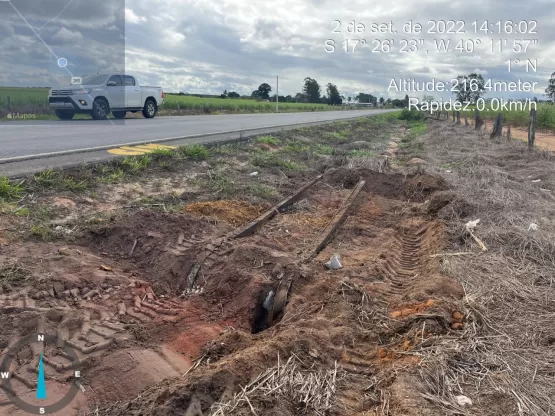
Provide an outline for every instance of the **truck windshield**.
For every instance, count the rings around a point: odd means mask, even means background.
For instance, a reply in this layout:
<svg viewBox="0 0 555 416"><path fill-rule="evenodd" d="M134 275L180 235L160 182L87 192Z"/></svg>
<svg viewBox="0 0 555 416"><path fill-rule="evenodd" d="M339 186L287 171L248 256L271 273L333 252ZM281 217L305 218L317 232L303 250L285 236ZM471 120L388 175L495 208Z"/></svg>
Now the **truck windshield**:
<svg viewBox="0 0 555 416"><path fill-rule="evenodd" d="M90 76L86 76L82 78L82 85L98 85L103 84L106 79L108 75L94 75Z"/></svg>

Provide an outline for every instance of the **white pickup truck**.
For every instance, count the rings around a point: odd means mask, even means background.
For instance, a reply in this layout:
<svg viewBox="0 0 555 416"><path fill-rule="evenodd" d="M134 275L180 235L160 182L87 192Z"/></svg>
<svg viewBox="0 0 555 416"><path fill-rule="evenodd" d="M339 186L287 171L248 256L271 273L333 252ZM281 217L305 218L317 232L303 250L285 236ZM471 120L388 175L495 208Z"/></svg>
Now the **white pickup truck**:
<svg viewBox="0 0 555 416"><path fill-rule="evenodd" d="M115 119L123 119L128 111L134 113L141 111L145 118L153 118L164 101L164 93L161 87L140 86L137 77L127 74L99 74L81 78L80 83L57 89L51 89L48 96L49 107L55 110L57 117L63 120L71 120L76 113L84 113L89 114L96 120L107 119L111 111Z"/></svg>

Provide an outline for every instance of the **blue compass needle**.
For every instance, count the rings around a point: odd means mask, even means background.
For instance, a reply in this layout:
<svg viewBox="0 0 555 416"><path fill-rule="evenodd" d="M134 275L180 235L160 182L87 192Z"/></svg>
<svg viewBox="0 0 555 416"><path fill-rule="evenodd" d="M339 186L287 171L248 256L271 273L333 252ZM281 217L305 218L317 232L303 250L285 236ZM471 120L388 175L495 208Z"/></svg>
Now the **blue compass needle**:
<svg viewBox="0 0 555 416"><path fill-rule="evenodd" d="M39 364L38 377L37 389L36 394L36 398L39 399L43 400L47 398L47 396L45 378L43 360L42 354L40 354Z"/></svg>

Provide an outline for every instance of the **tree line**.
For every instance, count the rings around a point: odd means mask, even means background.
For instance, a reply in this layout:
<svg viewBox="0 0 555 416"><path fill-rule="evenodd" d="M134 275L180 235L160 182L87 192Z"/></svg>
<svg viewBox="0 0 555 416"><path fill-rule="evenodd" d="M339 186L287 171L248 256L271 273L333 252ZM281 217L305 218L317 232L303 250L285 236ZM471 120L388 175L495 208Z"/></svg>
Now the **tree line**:
<svg viewBox="0 0 555 416"><path fill-rule="evenodd" d="M346 103L368 103L377 106L378 104L385 106L403 107L408 106L409 98L407 94L403 100L379 97L370 94L360 93L354 97L341 95L336 84L328 83L325 87L325 91L318 81L310 77L305 77L303 85L302 92L297 93L295 96L289 95L285 96L281 95L278 96L278 102L299 103L316 103L334 105L340 105ZM275 101L276 95L270 95L272 88L268 83L263 83L255 90L254 90L248 98L252 98L262 100L270 100ZM226 89L220 96L220 98L239 98L242 96L234 91L228 92Z"/></svg>

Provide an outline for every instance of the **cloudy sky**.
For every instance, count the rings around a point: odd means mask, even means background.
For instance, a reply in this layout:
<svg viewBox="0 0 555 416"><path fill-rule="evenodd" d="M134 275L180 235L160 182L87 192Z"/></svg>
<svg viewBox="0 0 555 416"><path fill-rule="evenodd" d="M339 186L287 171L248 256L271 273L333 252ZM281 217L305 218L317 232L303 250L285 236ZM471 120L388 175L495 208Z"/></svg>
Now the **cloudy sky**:
<svg viewBox="0 0 555 416"><path fill-rule="evenodd" d="M460 74L475 72L495 81L538 81L536 93L527 94L519 92L485 95L517 98L542 95L551 72L555 71L555 14L552 0L468 0L461 2L450 0L373 0L352 0L345 2L322 0L213 0L18 0L0 1L0 85L45 86L67 83L71 75L82 75L113 70L123 70L140 75L144 84L161 86L167 91L197 93L221 93L224 89L249 95L262 82L270 83L275 91L276 74L280 77L280 96L300 92L305 77L313 77L323 86L329 82L334 83L345 96L355 96L359 91L393 98L405 96L405 92L387 91L392 79L438 80L447 81ZM515 23L526 21L519 26L525 33L474 33L473 21L493 23L492 31L499 32L496 22L511 20ZM465 22L445 28L466 31L458 34L427 33L432 21L453 20ZM537 60L537 72L525 72L525 65L514 65L510 74L505 63L508 59ZM459 40L481 40L470 54L454 50ZM424 40L417 52L401 52L402 39ZM530 44L526 52L515 52L517 39L537 39L537 44ZM403 26L411 20L422 25L422 33L404 33ZM372 24L386 24L388 29L391 21L395 33L372 33ZM348 33L348 24L354 20L365 25L363 33ZM501 53L490 52L490 40L501 40L506 50ZM449 52L437 52L434 41L451 41ZM388 52L372 52L381 49L385 39L393 41ZM325 51L328 40L335 41L335 52ZM69 64L63 69L58 65L58 58L65 58ZM356 39L366 39L366 45L360 43L352 51ZM345 39L349 40L349 53L343 50ZM437 98L449 94L429 93ZM423 97L419 91L408 96Z"/></svg>

